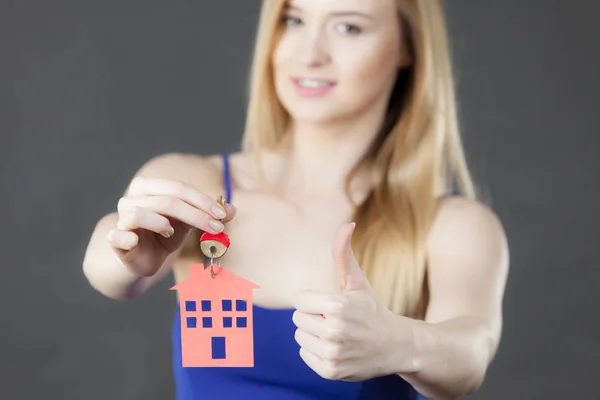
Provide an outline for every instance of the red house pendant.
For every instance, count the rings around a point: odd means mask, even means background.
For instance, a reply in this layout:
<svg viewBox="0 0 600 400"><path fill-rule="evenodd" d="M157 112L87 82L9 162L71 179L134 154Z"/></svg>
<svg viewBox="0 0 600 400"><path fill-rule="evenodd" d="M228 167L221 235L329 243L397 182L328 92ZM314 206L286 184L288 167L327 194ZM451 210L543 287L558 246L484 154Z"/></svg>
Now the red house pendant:
<svg viewBox="0 0 600 400"><path fill-rule="evenodd" d="M253 290L259 286L231 272L215 263L214 260L223 256L229 247L229 239L225 233L214 235L205 232L200 239L201 251L212 260L206 267L203 263L190 265L191 273L189 277L169 289L179 291L180 300L182 363L182 367L254 367L253 309Z"/></svg>

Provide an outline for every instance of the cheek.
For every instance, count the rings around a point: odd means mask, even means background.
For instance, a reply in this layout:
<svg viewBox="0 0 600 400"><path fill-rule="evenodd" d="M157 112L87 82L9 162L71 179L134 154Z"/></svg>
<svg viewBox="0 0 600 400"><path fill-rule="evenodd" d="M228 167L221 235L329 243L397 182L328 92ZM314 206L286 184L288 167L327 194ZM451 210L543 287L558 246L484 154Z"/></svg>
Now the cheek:
<svg viewBox="0 0 600 400"><path fill-rule="evenodd" d="M397 58L398 49L395 45L395 41L390 40L386 41L373 41L360 46L360 50L355 47L351 52L345 52L345 55L340 57L343 61L340 66L343 81L346 83L349 89L364 96L374 96L390 85L395 77L398 65Z"/></svg>
<svg viewBox="0 0 600 400"><path fill-rule="evenodd" d="M296 64L294 59L295 55L294 49L296 45L294 42L294 38L288 36L280 39L273 52L271 58L271 64L273 69L275 89L278 95L285 105L286 101L286 98L289 97L288 91L290 90L288 81L289 77L292 73L294 65Z"/></svg>
<svg viewBox="0 0 600 400"><path fill-rule="evenodd" d="M295 49L297 48L296 39L291 35L284 35L278 42L272 54L271 61L275 75L285 75L294 63Z"/></svg>

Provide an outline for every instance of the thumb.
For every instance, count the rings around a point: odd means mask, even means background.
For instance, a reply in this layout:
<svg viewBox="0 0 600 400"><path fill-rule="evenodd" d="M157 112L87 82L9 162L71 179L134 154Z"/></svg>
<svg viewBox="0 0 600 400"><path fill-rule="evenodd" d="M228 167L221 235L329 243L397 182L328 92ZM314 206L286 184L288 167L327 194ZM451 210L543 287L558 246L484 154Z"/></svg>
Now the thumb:
<svg viewBox="0 0 600 400"><path fill-rule="evenodd" d="M352 252L350 244L355 226L355 223L349 223L341 226L338 231L334 239L332 247L332 254L341 279L341 291L347 291L364 289L369 286L367 279L357 262Z"/></svg>

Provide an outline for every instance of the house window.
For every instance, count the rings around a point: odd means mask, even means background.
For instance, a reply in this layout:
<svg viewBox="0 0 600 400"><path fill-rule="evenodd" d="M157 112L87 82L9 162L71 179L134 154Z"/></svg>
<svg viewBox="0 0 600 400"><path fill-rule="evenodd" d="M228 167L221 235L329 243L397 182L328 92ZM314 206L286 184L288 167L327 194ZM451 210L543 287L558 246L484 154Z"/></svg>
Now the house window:
<svg viewBox="0 0 600 400"><path fill-rule="evenodd" d="M236 300L236 311L247 311L247 307L246 302L245 300Z"/></svg>
<svg viewBox="0 0 600 400"><path fill-rule="evenodd" d="M212 317L202 317L202 324L203 328L212 328Z"/></svg>
<svg viewBox="0 0 600 400"><path fill-rule="evenodd" d="M233 326L232 323L232 317L223 317L223 327L226 328L231 328Z"/></svg>
<svg viewBox="0 0 600 400"><path fill-rule="evenodd" d="M211 311L211 301L209 300L202 300L201 303L202 311Z"/></svg>
<svg viewBox="0 0 600 400"><path fill-rule="evenodd" d="M188 311L196 311L196 302L194 301L185 301L185 310Z"/></svg>
<svg viewBox="0 0 600 400"><path fill-rule="evenodd" d="M247 318L245 317L236 317L236 326L239 328L243 328L247 327Z"/></svg>
<svg viewBox="0 0 600 400"><path fill-rule="evenodd" d="M196 321L197 323L196 317L186 317L187 328L196 328Z"/></svg>
<svg viewBox="0 0 600 400"><path fill-rule="evenodd" d="M222 310L225 311L232 311L232 301L230 300L222 300Z"/></svg>

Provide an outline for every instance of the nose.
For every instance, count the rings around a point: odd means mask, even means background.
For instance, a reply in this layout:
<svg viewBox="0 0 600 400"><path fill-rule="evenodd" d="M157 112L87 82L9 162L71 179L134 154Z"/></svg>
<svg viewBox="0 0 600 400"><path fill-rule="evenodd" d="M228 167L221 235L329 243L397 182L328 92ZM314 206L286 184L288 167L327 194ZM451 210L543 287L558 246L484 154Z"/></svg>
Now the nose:
<svg viewBox="0 0 600 400"><path fill-rule="evenodd" d="M330 56L325 35L315 30L309 34L307 34L303 37L300 59L305 66L314 67L326 64L330 61Z"/></svg>

